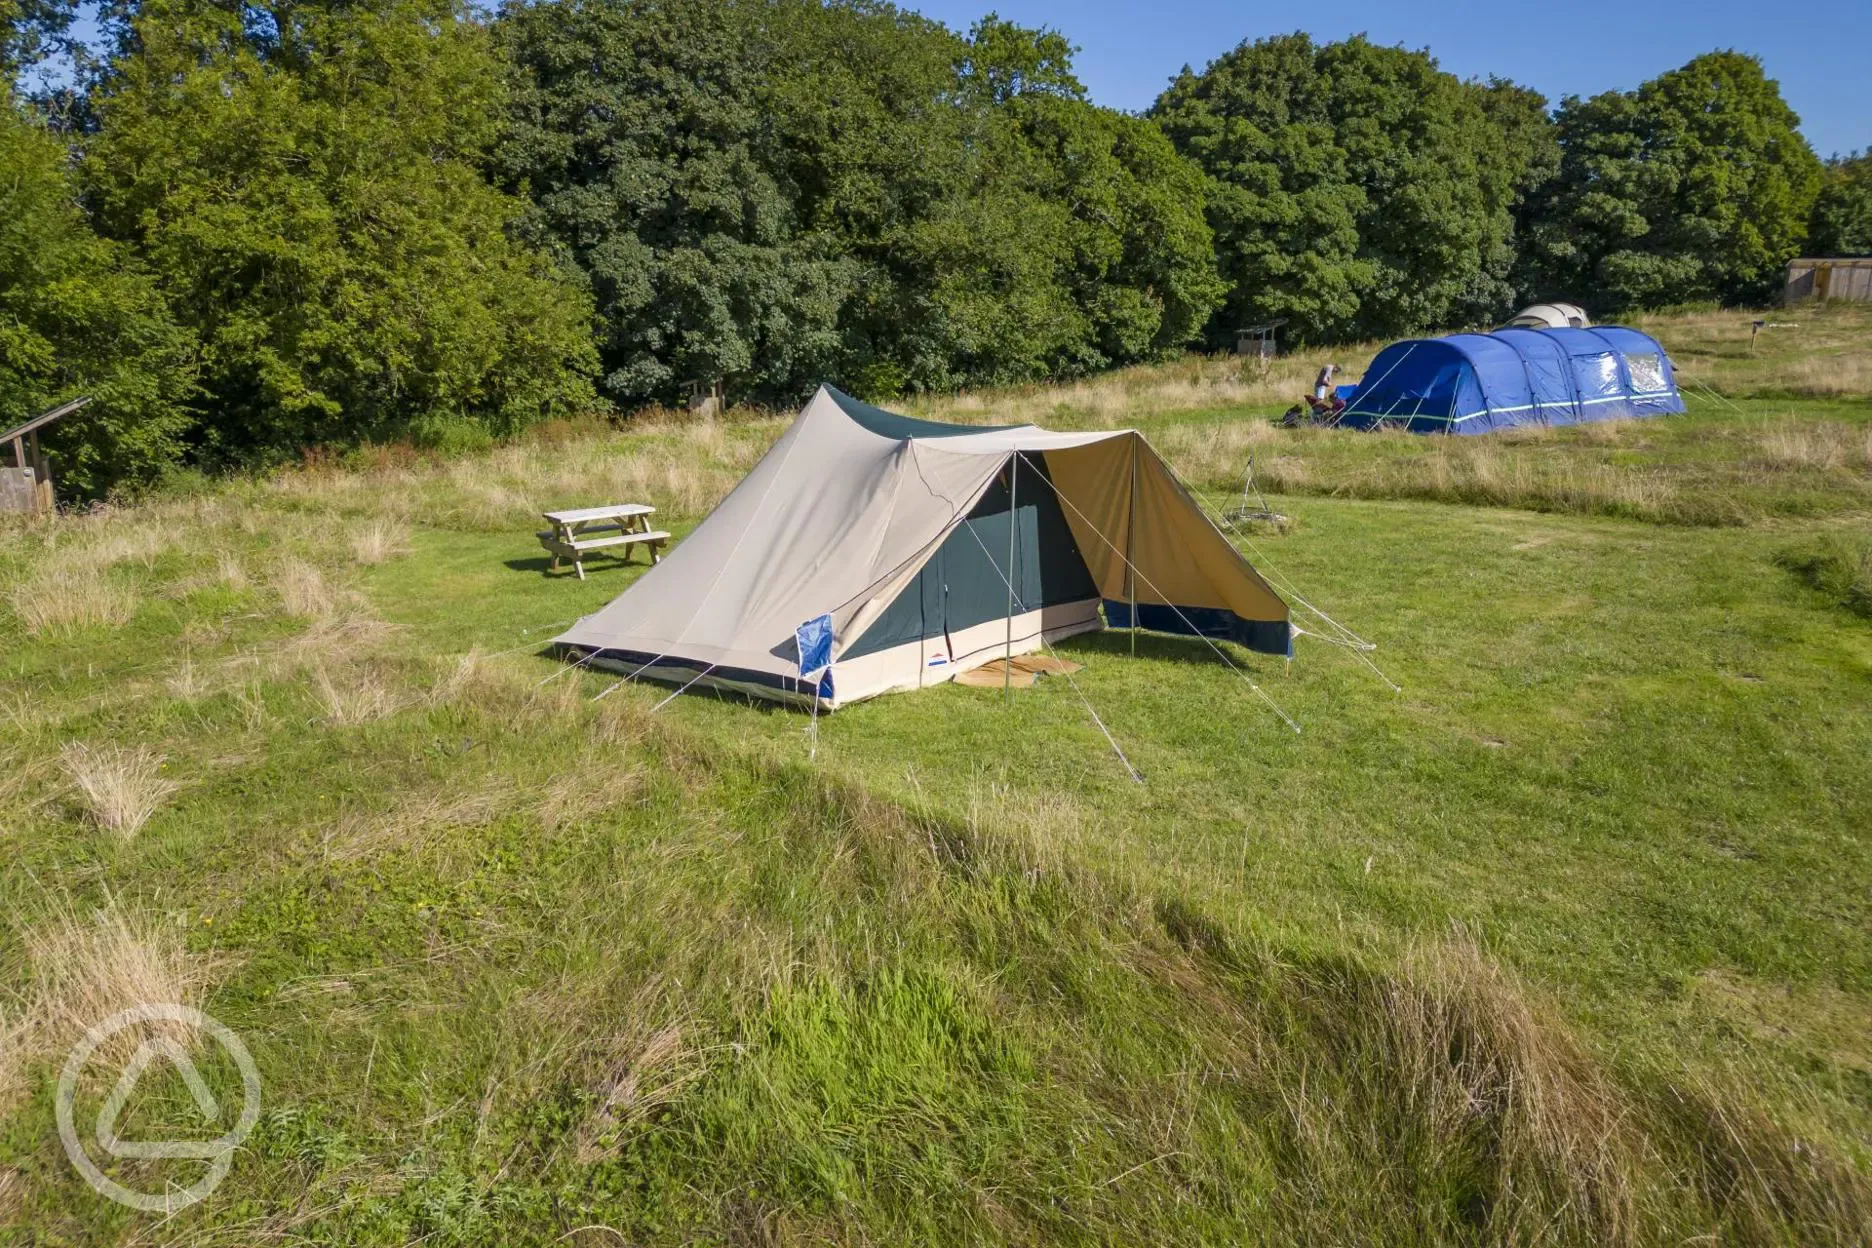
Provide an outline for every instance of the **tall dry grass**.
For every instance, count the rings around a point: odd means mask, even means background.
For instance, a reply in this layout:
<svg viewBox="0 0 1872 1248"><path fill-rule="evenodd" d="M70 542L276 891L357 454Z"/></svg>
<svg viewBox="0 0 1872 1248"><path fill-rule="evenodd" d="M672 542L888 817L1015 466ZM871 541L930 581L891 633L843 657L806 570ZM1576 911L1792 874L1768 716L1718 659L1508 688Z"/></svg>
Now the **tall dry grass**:
<svg viewBox="0 0 1872 1248"><path fill-rule="evenodd" d="M221 585L230 590L238 591L246 589L250 582L245 566L239 555L230 550L223 549L217 552L216 578Z"/></svg>
<svg viewBox="0 0 1872 1248"><path fill-rule="evenodd" d="M8 590L7 601L26 632L33 636L70 637L91 629L121 627L131 619L138 607L138 597L132 590L110 579L102 569L86 565L55 565L44 569Z"/></svg>
<svg viewBox="0 0 1872 1248"><path fill-rule="evenodd" d="M64 771L80 793L86 813L98 826L124 842L134 838L168 796L172 795L180 786L162 775L163 756L142 747L102 746L74 743L66 745L60 756Z"/></svg>
<svg viewBox="0 0 1872 1248"><path fill-rule="evenodd" d="M87 914L61 900L35 922L15 927L30 976L13 987L15 1009L0 1019L0 1105L12 1104L26 1088L26 1074L35 1063L57 1058L93 1026L126 1009L140 1005L171 1004L199 1007L211 967L188 953L179 924L162 921L117 902ZM143 1040L160 1034L191 1048L200 1040L193 1028L182 1022L160 1021L125 1029L109 1039L103 1050L122 1063Z"/></svg>
<svg viewBox="0 0 1872 1248"><path fill-rule="evenodd" d="M1244 483L1251 455L1255 486L1270 494L1317 494L1369 498L1405 498L1666 520L1692 518L1731 523L1740 513L1703 514L1719 500L1683 498L1675 476L1663 470L1550 450L1551 431L1521 437L1423 440L1397 431L1358 434L1334 430L1283 430L1259 419L1172 427L1163 431L1156 444L1181 477L1208 489L1233 489ZM1619 435L1601 431L1598 441L1610 441ZM1362 448L1346 440L1367 440Z"/></svg>
<svg viewBox="0 0 1872 1248"><path fill-rule="evenodd" d="M99 526L73 546L69 556L78 561L102 567L108 567L119 563L134 562L146 568L153 567L158 556L169 547L175 535L161 521L150 523L132 523L110 522Z"/></svg>
<svg viewBox="0 0 1872 1248"><path fill-rule="evenodd" d="M1660 340L1668 350L1680 380L1692 391L1705 385L1731 397L1768 396L1826 399L1872 397L1872 310L1863 305L1834 303L1783 308L1765 312L1743 309L1717 309L1637 315L1631 322ZM1768 323L1758 335L1751 328L1758 319Z"/></svg>
<svg viewBox="0 0 1872 1248"><path fill-rule="evenodd" d="M1081 380L1057 384L1041 383L904 399L897 407L924 418L966 424L1050 424L1066 427L1108 428L1136 421L1141 417L1213 409L1267 408L1292 404L1312 391L1316 373L1324 362L1339 363L1346 378L1358 377L1380 344L1367 343L1305 351L1266 362L1228 355L1192 355L1172 362L1137 366Z"/></svg>
<svg viewBox="0 0 1872 1248"><path fill-rule="evenodd" d="M285 559L275 571L271 582L287 615L305 618L327 617L337 608L338 598L320 569L302 558L294 556Z"/></svg>
<svg viewBox="0 0 1872 1248"><path fill-rule="evenodd" d="M311 511L364 516L361 534L381 523L387 534L406 533L408 518L419 515L423 522L481 531L513 530L538 525L543 511L610 502L646 502L673 518L703 515L733 487L785 426L762 416L734 422L700 422L651 413L633 422L625 434L603 425L565 427L549 440L529 439L502 445L484 454L455 458L366 458L354 468L338 472L329 468L281 472L260 486L261 497ZM352 551L359 562L368 562L376 550L360 546ZM403 545L400 536L385 544L391 553Z"/></svg>
<svg viewBox="0 0 1872 1248"><path fill-rule="evenodd" d="M377 517L350 533L350 545L354 560L361 565L376 565L408 552L410 535L407 523L392 517Z"/></svg>
<svg viewBox="0 0 1872 1248"><path fill-rule="evenodd" d="M1872 470L1872 425L1855 426L1842 423L1783 418L1763 424L1753 431L1757 461L1766 468L1798 468L1827 472L1842 469L1861 471Z"/></svg>
<svg viewBox="0 0 1872 1248"><path fill-rule="evenodd" d="M328 723L342 727L351 727L387 717L403 707L406 701L406 694L393 683L385 680L375 671L363 665L330 665L321 661L313 667L311 681L314 695Z"/></svg>
<svg viewBox="0 0 1872 1248"><path fill-rule="evenodd" d="M1500 1171L1552 1186L1541 1201L1509 1189L1490 1209L1491 1233L1498 1242L1527 1242L1553 1230L1560 1219L1599 1242L1630 1242L1636 1229L1635 1204L1643 1160L1626 1098L1558 1021L1534 1009L1526 990L1461 932L1455 938L1417 947L1384 987L1384 1009L1376 1016L1392 1061L1384 1075L1434 1160L1436 1149L1471 1150L1478 1128L1487 1132Z"/></svg>
<svg viewBox="0 0 1872 1248"><path fill-rule="evenodd" d="M574 1134L572 1154L577 1163L587 1166L616 1155L625 1132L671 1102L705 1073L704 1051L692 1041L682 1022L671 1022L639 1042L623 1039L613 1043L616 1055L608 1064L608 1072L596 1092L596 1103Z"/></svg>
<svg viewBox="0 0 1872 1248"><path fill-rule="evenodd" d="M9 1167L0 1167L0 1227L16 1225L26 1206L26 1180L20 1172ZM0 1045L5 1044L4 1024L0 1024ZM0 1087L0 1104L5 1104L6 1090ZM4 1065L4 1059L0 1059L0 1066Z"/></svg>

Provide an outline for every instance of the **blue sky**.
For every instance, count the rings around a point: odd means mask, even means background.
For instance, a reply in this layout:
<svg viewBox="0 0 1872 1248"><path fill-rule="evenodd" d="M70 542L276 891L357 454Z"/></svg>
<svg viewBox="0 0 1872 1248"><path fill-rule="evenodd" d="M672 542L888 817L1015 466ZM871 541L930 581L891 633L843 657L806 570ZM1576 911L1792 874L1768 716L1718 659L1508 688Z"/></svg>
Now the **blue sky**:
<svg viewBox="0 0 1872 1248"><path fill-rule="evenodd" d="M1807 0L1793 5L1766 0L1631 0L1618 4L1455 3L1401 4L1379 0L1321 0L1277 14L1260 6L1218 0L986 0L903 0L904 6L963 31L990 8L1023 25L1057 27L1082 49L1074 62L1095 101L1125 110L1143 110L1186 62L1196 68L1244 40L1301 29L1324 41L1363 32L1376 42L1429 49L1445 69L1465 78L1497 74L1536 88L1557 102L1561 96L1630 88L1703 52L1728 47L1758 55L1802 119L1804 132L1820 155L1872 147L1872 93L1866 58L1872 43L1872 3L1867 0Z"/></svg>

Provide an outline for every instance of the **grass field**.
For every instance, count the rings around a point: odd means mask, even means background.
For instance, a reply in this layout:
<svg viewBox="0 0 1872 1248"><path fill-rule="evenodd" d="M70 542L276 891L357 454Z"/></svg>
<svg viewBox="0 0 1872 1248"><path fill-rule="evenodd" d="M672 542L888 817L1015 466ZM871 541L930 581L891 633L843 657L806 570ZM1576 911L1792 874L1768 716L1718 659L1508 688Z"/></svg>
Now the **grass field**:
<svg viewBox="0 0 1872 1248"><path fill-rule="evenodd" d="M100 514L15 525L0 538L0 986L0 1241L39 1244L491 1244L1072 1242L1865 1244L1872 1198L1872 315L1826 308L1748 344L1748 314L1691 313L1649 322L1700 391L1686 417L1456 442L1272 427L1318 361L1285 362L1265 377L1218 359L914 406L937 418L1143 428L1211 504L1231 504L1248 456L1292 530L1253 536L1252 560L1370 639L1393 689L1348 652L1302 637L1296 662L1234 655L1303 731L1294 734L1203 646L1115 632L1064 642L1083 689L1147 782L1134 785L1063 681L1017 693L951 687L868 702L819 720L816 761L797 713L630 685L553 663L541 642L623 590L643 565L547 579L532 533L539 509L647 497L681 537L783 427L775 418L546 429L530 442L444 463L391 447L263 479L198 484ZM84 1027L139 1001L196 1003L247 1041L265 1086L261 1123L212 1197L165 1220L105 1203L68 1164L55 1134L53 1080ZM179 1078L151 1079L118 1128L124 1138L185 1131L197 1113ZM147 1190L194 1181L201 1163L124 1161L109 1172ZM177 1032L216 1071L212 1042Z"/></svg>

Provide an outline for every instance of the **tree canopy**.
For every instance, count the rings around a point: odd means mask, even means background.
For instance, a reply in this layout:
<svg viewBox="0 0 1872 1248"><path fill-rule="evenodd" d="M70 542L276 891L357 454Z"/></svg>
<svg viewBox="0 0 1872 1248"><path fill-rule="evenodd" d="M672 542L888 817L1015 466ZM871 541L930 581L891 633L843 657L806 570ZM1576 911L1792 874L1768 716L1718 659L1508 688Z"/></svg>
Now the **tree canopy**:
<svg viewBox="0 0 1872 1248"><path fill-rule="evenodd" d="M1325 343L1494 323L1520 300L1565 297L1601 316L1664 302L1766 300L1795 251L1872 251L1872 162L1860 155L1821 166L1760 62L1736 52L1712 52L1633 89L1560 104L1507 80L1459 81L1425 51L1291 35L1244 43L1171 84L1144 117L1098 107L1077 77L1069 35L986 16L963 32L876 0L375 0L103 0L92 47L70 38L77 0L0 0L0 420L85 391L98 401L51 438L62 481L88 495L176 464L263 465L315 445L506 436L553 414L635 410L719 381L733 400L787 406L826 380L868 397L1072 376L1231 340L1242 325L1283 318L1286 341Z"/></svg>
<svg viewBox="0 0 1872 1248"><path fill-rule="evenodd" d="M589 301L544 253L514 242L507 230L523 206L485 180L481 165L500 131L501 79L484 29L450 9L412 0L353 5L278 3L236 10L204 0L148 0L131 13L95 102L98 130L86 145L85 173L102 231L133 247L154 272L175 316L197 336L202 394L194 438L207 458L243 460L292 452L309 445L421 431L436 422L471 421L499 434L591 404Z"/></svg>
<svg viewBox="0 0 1872 1248"><path fill-rule="evenodd" d="M500 37L521 79L502 165L508 184L533 196L532 237L567 248L588 275L599 306L605 390L621 403L676 398L687 384L725 380L734 396L779 402L830 376L872 393L1059 375L1140 359L1186 345L1216 297L1211 248L1201 214L1201 187L1150 125L1087 103L1062 36L987 18L966 37L886 5L780 0L754 5L715 0L578 4L553 0L504 9Z"/></svg>
<svg viewBox="0 0 1872 1248"><path fill-rule="evenodd" d="M1241 324L1284 317L1298 336L1310 340L1390 335L1491 314L1511 297L1513 206L1545 154L1540 97L1503 83L1481 88L1441 71L1429 54L1373 45L1362 37L1324 46L1298 33L1240 45L1198 74L1185 69L1151 110L1176 147L1203 169L1220 270L1230 292L1209 336L1219 346Z"/></svg>
<svg viewBox="0 0 1872 1248"><path fill-rule="evenodd" d="M1813 208L1806 251L1821 256L1872 255L1872 153L1866 153L1829 161Z"/></svg>
<svg viewBox="0 0 1872 1248"><path fill-rule="evenodd" d="M1538 296L1570 298L1604 311L1699 300L1751 303L1768 298L1780 283L1786 262L1801 250L1820 180L1821 165L1798 130L1798 120L1756 58L1734 52L1703 55L1631 92L1609 92L1584 100L1569 96L1556 113L1562 161L1554 182L1546 188L1528 243L1527 267Z"/></svg>
<svg viewBox="0 0 1872 1248"><path fill-rule="evenodd" d="M99 238L80 210L65 145L5 89L0 89L0 426L9 426L65 400L89 395L89 408L49 428L43 438L58 461L60 482L81 494L97 494L119 480L151 475L175 459L188 418L183 405L191 393L193 365L187 334L174 323L154 284L129 250Z"/></svg>

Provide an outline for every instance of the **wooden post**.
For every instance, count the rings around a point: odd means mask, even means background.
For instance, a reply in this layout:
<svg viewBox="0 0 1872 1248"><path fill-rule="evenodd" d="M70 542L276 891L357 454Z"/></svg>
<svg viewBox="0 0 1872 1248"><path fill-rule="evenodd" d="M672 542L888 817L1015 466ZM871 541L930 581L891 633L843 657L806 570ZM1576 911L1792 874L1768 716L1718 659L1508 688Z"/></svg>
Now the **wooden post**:
<svg viewBox="0 0 1872 1248"><path fill-rule="evenodd" d="M41 451L37 431L35 429L29 436L29 451L33 469L36 506L41 511L50 511L55 503L49 465Z"/></svg>

